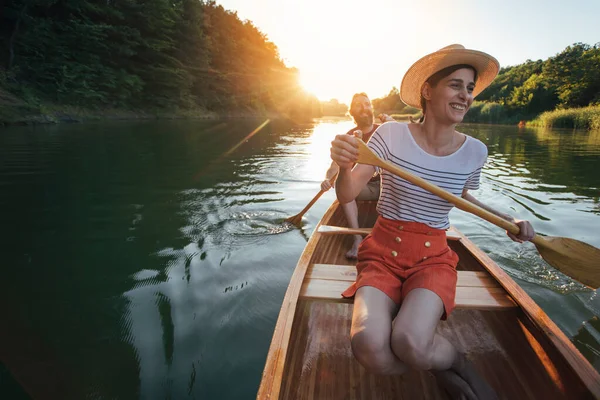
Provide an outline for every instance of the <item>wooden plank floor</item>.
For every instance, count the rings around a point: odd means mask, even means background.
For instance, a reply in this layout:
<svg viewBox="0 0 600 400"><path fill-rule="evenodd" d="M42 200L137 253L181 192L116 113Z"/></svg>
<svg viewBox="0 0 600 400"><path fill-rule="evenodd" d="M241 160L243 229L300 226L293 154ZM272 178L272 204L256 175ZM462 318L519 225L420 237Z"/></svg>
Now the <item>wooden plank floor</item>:
<svg viewBox="0 0 600 400"><path fill-rule="evenodd" d="M304 301L299 304L290 343L292 344L282 384L281 399L367 399L371 400L404 399L414 400L425 399L447 399L446 395L440 391L430 373L412 371L401 377L376 376L365 371L352 355L349 336L352 304L311 301ZM446 322L441 322L438 331L450 340L461 351L466 352L478 370L497 391L501 399L585 399L591 397L580 381L564 363L562 358L546 343L546 339L532 334L528 321L523 321L519 310L495 312L471 310L456 310Z"/></svg>
<svg viewBox="0 0 600 400"><path fill-rule="evenodd" d="M386 400L391 399L448 399L438 388L434 379L428 372L412 371L402 376L387 377L369 374L353 357L349 337L353 304L308 300L301 300L296 311L279 399L311 399L315 400L350 399ZM439 324L438 331L447 338L460 350L468 354L478 370L497 391L501 399L587 399L593 397L546 336L536 329L520 308L500 311L455 310L448 320ZM327 235L321 239L310 261L311 264L352 264L343 254L350 248L353 239L351 235ZM468 271L485 271L478 261L457 241L448 241L460 258L458 269ZM375 202L360 205L359 222L360 227L372 227L376 219ZM346 220L339 209L326 224L346 227Z"/></svg>

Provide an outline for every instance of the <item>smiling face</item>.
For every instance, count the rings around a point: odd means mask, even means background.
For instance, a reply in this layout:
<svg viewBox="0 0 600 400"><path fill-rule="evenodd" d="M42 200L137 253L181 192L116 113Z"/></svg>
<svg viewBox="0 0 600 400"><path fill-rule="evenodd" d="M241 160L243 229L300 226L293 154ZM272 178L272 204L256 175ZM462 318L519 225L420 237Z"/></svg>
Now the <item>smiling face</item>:
<svg viewBox="0 0 600 400"><path fill-rule="evenodd" d="M475 72L470 68L462 68L455 71L443 78L433 87L428 83L424 84L422 94L427 103L427 117L431 116L439 120L452 124L456 124L462 122L464 116L473 102L473 91L475 87Z"/></svg>
<svg viewBox="0 0 600 400"><path fill-rule="evenodd" d="M356 124L359 128L372 126L374 117L372 105L368 97L361 95L355 97L351 105L350 112L349 112L354 119Z"/></svg>

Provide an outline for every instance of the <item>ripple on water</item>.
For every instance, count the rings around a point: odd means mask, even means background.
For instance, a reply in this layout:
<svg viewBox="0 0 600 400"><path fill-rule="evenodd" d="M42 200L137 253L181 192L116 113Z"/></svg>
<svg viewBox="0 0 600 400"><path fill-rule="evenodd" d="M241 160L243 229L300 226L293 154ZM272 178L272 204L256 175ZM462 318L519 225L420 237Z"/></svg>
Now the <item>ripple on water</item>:
<svg viewBox="0 0 600 400"><path fill-rule="evenodd" d="M137 281L141 281L157 277L160 273L160 271L154 270L143 269L133 274L131 277Z"/></svg>
<svg viewBox="0 0 600 400"><path fill-rule="evenodd" d="M559 293L566 294L588 290L585 286L565 275L545 262L534 247L528 245L511 248L517 251L497 251L493 257L503 268L507 272L514 278L541 286L552 290Z"/></svg>
<svg viewBox="0 0 600 400"><path fill-rule="evenodd" d="M263 236L274 235L284 233L294 229L293 225L280 222L288 216L278 211L255 211L251 212L238 212L231 215L229 219L225 220L223 228L230 234L236 236Z"/></svg>

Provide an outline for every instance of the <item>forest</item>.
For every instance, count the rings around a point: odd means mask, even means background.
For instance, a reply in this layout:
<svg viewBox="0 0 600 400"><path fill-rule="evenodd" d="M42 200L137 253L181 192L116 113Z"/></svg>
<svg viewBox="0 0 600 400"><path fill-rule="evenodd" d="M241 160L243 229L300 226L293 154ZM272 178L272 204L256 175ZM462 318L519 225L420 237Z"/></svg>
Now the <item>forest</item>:
<svg viewBox="0 0 600 400"><path fill-rule="evenodd" d="M320 104L315 97L304 92L298 82L298 70L285 66L276 47L251 21L242 21L235 12L229 11L212 1L180 0L5 0L1 6L0 23L0 120L9 118L14 114L43 112L50 107L76 106L91 109L166 110L178 111L196 110L228 115L269 114L302 119L320 114Z"/></svg>
<svg viewBox="0 0 600 400"><path fill-rule="evenodd" d="M323 115L342 115L348 106L335 100L321 102L300 87L298 71L285 65L276 46L250 21L242 21L234 11L230 11L210 0L4 0L0 17L0 122L23 119L28 114L59 114L65 110L131 110L149 113L165 112L177 115L267 115L303 120ZM591 128L600 128L600 44L575 43L547 60L527 61L519 65L503 67L494 82L475 100L464 122L504 123ZM387 96L373 100L375 110L405 117L419 112L402 103L394 86Z"/></svg>

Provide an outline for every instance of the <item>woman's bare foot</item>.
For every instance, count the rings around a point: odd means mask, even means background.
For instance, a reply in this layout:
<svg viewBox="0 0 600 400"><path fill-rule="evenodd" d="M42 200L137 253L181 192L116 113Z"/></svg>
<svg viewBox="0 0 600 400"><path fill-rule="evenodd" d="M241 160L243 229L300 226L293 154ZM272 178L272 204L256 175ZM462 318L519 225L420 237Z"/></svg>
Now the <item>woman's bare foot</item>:
<svg viewBox="0 0 600 400"><path fill-rule="evenodd" d="M457 373L450 369L449 370L437 371L431 371L435 377L440 388L446 392L452 400L479 400L468 383L463 380Z"/></svg>
<svg viewBox="0 0 600 400"><path fill-rule="evenodd" d="M362 237L359 239L355 239L352 248L346 253L345 257L349 259L356 260L357 259L358 249L359 246L362 241Z"/></svg>
<svg viewBox="0 0 600 400"><path fill-rule="evenodd" d="M455 372L466 382L467 382L477 397L477 399L484 400L498 400L498 396L494 390L476 370L473 364L468 360L464 354L458 353L457 357L450 369Z"/></svg>

